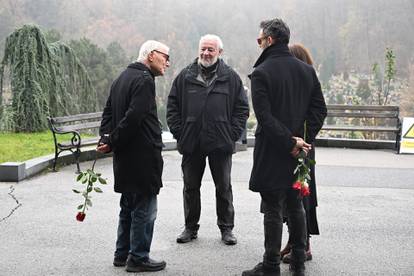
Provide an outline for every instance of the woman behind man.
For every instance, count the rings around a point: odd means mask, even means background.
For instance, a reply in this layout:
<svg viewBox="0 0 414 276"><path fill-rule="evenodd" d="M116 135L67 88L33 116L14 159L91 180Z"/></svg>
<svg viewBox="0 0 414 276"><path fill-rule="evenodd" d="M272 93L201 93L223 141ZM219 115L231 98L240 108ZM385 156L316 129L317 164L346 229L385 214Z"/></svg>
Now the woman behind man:
<svg viewBox="0 0 414 276"><path fill-rule="evenodd" d="M307 231L306 254L306 260L311 260L312 257L309 238L310 240L311 235L319 235L319 231L316 213L317 199L315 177L315 166L311 164L310 169L310 174L311 178L310 185L310 190L311 192L309 196L303 198L303 203L306 213ZM293 44L289 46L289 50L295 57L308 64L313 66L313 60L309 52L303 45L299 44ZM290 240L289 236L289 240L284 249L280 253L281 258L284 263L290 263L291 256L290 253L291 249ZM314 146L312 143L312 149L309 153L309 158L315 160L315 153ZM286 218L287 224L288 222Z"/></svg>

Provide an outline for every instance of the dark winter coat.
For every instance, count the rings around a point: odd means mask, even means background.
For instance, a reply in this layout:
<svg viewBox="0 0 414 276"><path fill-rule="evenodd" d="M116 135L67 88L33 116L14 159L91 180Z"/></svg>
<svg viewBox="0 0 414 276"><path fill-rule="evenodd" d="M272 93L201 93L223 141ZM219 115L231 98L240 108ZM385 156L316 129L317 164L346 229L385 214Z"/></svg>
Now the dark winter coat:
<svg viewBox="0 0 414 276"><path fill-rule="evenodd" d="M235 144L243 131L249 114L249 110L247 96L240 78L236 72L228 66L220 58L216 73L218 77L213 80L212 84L208 86L197 78L199 67L196 59L194 62L181 71L174 81L168 98L167 113L167 122L171 132L177 141L177 146L180 153L191 154L198 146L202 152L208 153L214 150L218 150L228 153L233 153Z"/></svg>
<svg viewBox="0 0 414 276"><path fill-rule="evenodd" d="M146 66L141 63L136 62L129 65L112 84L110 94L103 112L103 117L100 130L100 135L109 134L109 144L114 153L113 158L113 166L115 181L114 188L116 192L123 193L133 193L158 194L159 190L162 185L161 178L163 166L163 161L161 155L162 144L161 129L157 115L157 111L155 97L155 88L154 77Z"/></svg>
<svg viewBox="0 0 414 276"><path fill-rule="evenodd" d="M275 44L265 49L255 64L255 69L251 75L251 84L253 105L258 124L255 136L254 162L249 186L252 191L261 192L287 188L292 186L294 179L293 172L297 163L290 153L297 142L291 136L304 137L304 121L307 125L307 133L306 142L312 143L323 124L327 111L320 84L313 67L297 59L290 54L288 47L284 44Z"/></svg>

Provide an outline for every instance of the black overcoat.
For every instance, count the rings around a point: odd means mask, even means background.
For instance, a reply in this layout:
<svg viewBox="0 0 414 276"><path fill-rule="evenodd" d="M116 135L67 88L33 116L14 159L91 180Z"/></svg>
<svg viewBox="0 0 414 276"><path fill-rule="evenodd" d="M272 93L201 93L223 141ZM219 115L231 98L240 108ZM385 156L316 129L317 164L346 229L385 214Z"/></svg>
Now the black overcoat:
<svg viewBox="0 0 414 276"><path fill-rule="evenodd" d="M255 135L254 161L249 186L252 191L261 192L283 189L291 187L294 181L294 176L293 172L297 164L297 160L290 155L296 141L291 136L304 137L304 121L307 125L307 134L306 141L311 144L322 126L327 112L325 102L317 76L313 67L299 60L291 55L286 44L275 44L265 49L255 64L255 69L251 75L251 86L253 106L258 124Z"/></svg>
<svg viewBox="0 0 414 276"><path fill-rule="evenodd" d="M174 81L168 98L167 113L167 122L171 132L177 141L177 147L180 153L191 154L199 146L201 151L208 153L214 150L218 150L230 154L234 152L235 143L240 137L245 127L247 119L249 115L249 107L246 93L239 75L222 60L218 60L217 77L211 85L207 86L202 82L197 79L199 67L196 60L181 71Z"/></svg>
<svg viewBox="0 0 414 276"><path fill-rule="evenodd" d="M147 67L141 63L136 62L129 65L112 84L110 94L103 112L103 117L100 130L100 135L109 134L109 143L113 152L113 166L115 182L114 187L115 191L121 193L131 193L158 194L162 184L161 180L163 165L163 161L161 155L162 144L161 129L157 114L154 77Z"/></svg>

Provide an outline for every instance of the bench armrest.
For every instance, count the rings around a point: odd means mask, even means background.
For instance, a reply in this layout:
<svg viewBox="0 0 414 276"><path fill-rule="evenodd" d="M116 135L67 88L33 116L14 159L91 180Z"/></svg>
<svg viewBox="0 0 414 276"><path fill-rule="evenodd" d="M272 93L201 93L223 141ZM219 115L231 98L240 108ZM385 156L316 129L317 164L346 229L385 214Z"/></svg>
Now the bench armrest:
<svg viewBox="0 0 414 276"><path fill-rule="evenodd" d="M77 131L60 131L55 129L54 134L61 135L68 134L72 134L72 136L70 139L71 145L74 147L79 147L81 143L81 136L79 132ZM63 144L58 143L56 139L56 143L61 146L63 146Z"/></svg>

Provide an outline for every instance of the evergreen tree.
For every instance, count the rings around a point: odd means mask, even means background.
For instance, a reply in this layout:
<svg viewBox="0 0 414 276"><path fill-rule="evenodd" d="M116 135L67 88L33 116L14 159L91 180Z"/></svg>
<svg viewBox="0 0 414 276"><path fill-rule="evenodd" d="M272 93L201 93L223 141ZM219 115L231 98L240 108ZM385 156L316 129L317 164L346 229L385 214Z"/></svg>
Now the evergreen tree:
<svg viewBox="0 0 414 276"><path fill-rule="evenodd" d="M96 111L96 93L92 88L87 72L68 46L58 42L49 45L40 29L36 26L26 25L7 36L3 60L0 65L0 100L2 96L5 68L9 73L12 96L11 104L7 108L2 106L2 113L9 112L11 114L0 114L2 120L6 119L13 124L8 124L9 130L30 132L43 130L47 128L46 116L55 116L72 114L82 112L91 112Z"/></svg>
<svg viewBox="0 0 414 276"><path fill-rule="evenodd" d="M3 78L5 66L9 65L11 89L13 94L11 106L14 126L12 127L17 131L35 131L47 128L47 123L45 114L49 114L49 106L48 101L52 83L54 78L52 54L40 30L33 26L24 26L12 33L6 40L4 57L0 67L0 90L3 91Z"/></svg>
<svg viewBox="0 0 414 276"><path fill-rule="evenodd" d="M79 40L70 40L69 45L76 55L82 62L86 69L90 77L93 86L97 92L98 96L97 102L99 107L103 108L106 102L107 97L109 94L109 89L111 84L115 77L113 72L114 66L110 62L107 52L103 49L99 47L87 38L82 38Z"/></svg>

